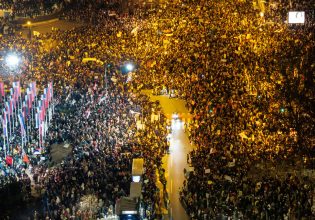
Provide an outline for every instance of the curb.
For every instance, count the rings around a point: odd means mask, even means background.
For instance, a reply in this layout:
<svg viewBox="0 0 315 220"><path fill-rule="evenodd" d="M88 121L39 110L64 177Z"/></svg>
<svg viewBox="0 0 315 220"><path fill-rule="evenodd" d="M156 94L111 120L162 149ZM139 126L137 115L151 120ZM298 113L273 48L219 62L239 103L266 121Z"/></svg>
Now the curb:
<svg viewBox="0 0 315 220"><path fill-rule="evenodd" d="M59 18L55 18L53 19L39 22L31 23L31 27L33 27L37 25L45 24L52 23L56 21L59 21ZM22 24L23 29L24 28L28 27L28 24Z"/></svg>

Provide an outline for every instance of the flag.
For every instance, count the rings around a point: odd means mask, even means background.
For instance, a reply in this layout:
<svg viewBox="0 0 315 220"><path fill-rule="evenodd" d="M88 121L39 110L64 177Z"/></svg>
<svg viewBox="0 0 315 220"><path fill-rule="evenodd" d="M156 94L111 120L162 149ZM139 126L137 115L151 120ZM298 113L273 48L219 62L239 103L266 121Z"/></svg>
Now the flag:
<svg viewBox="0 0 315 220"><path fill-rule="evenodd" d="M136 35L138 34L138 31L139 27L137 25L133 30L132 28L131 34Z"/></svg>
<svg viewBox="0 0 315 220"><path fill-rule="evenodd" d="M22 137L25 136L26 132L24 131L26 130L25 121L23 116L22 113L19 113L18 115L20 124L21 126L21 133Z"/></svg>
<svg viewBox="0 0 315 220"><path fill-rule="evenodd" d="M26 90L25 101L29 110L30 109L32 108L33 97L32 96L32 90L31 92L30 88L27 88Z"/></svg>
<svg viewBox="0 0 315 220"><path fill-rule="evenodd" d="M41 154L41 148L37 148L39 149L35 149L33 153L34 155L38 155Z"/></svg>
<svg viewBox="0 0 315 220"><path fill-rule="evenodd" d="M29 93L28 96L28 101L27 105L29 109L32 109L32 104L34 97L33 98L31 93Z"/></svg>
<svg viewBox="0 0 315 220"><path fill-rule="evenodd" d="M14 112L13 112L15 107L15 103L13 98L11 96L10 98L10 108L11 114L12 116Z"/></svg>
<svg viewBox="0 0 315 220"><path fill-rule="evenodd" d="M22 110L23 116L26 120L29 114L29 110L27 105L25 101L24 101L22 105Z"/></svg>
<svg viewBox="0 0 315 220"><path fill-rule="evenodd" d="M33 31L33 35L37 37L41 36L40 35L40 32L36 31Z"/></svg>
<svg viewBox="0 0 315 220"><path fill-rule="evenodd" d="M28 163L30 162L28 156L25 154L23 157L23 162Z"/></svg>
<svg viewBox="0 0 315 220"><path fill-rule="evenodd" d="M16 94L17 98L21 96L21 93L20 82L18 81L14 82L13 83L13 88Z"/></svg>
<svg viewBox="0 0 315 220"><path fill-rule="evenodd" d="M44 133L44 121L41 121L40 125L39 123L39 138L40 146L41 148L42 144Z"/></svg>
<svg viewBox="0 0 315 220"><path fill-rule="evenodd" d="M7 156L6 159L7 166L8 165L10 166L13 165L13 158L11 156Z"/></svg>
<svg viewBox="0 0 315 220"><path fill-rule="evenodd" d="M38 100L38 108L41 109L42 104L41 100Z"/></svg>
<svg viewBox="0 0 315 220"><path fill-rule="evenodd" d="M30 94L31 98L31 102L32 102L34 101L36 96L37 96L36 93L37 92L36 89L36 82L32 82L29 84L29 88L27 90L27 94Z"/></svg>
<svg viewBox="0 0 315 220"><path fill-rule="evenodd" d="M239 133L239 136L243 139L248 139L248 137L245 132L246 131L241 131L243 132Z"/></svg>
<svg viewBox="0 0 315 220"><path fill-rule="evenodd" d="M22 104L23 108L25 108L26 117L28 117L28 116L30 112L30 108L31 110L30 106L29 97L28 95L25 95L25 100L23 102L23 106Z"/></svg>
<svg viewBox="0 0 315 220"><path fill-rule="evenodd" d="M9 102L6 102L5 105L6 112L7 114L7 118L10 124L11 121L10 116L12 115L10 111L10 107Z"/></svg>
<svg viewBox="0 0 315 220"><path fill-rule="evenodd" d="M13 110L11 104L10 100L9 102L8 100L6 103L6 106L9 116L12 115Z"/></svg>
<svg viewBox="0 0 315 220"><path fill-rule="evenodd" d="M233 182L232 178L230 176L226 175L224 175L224 179L230 182Z"/></svg>
<svg viewBox="0 0 315 220"><path fill-rule="evenodd" d="M34 96L38 96L37 95L36 82L32 82L31 84L31 88L34 95Z"/></svg>
<svg viewBox="0 0 315 220"><path fill-rule="evenodd" d="M91 113L90 108L88 108L85 113L87 119L88 117L89 119L90 113Z"/></svg>
<svg viewBox="0 0 315 220"><path fill-rule="evenodd" d="M44 105L41 105L40 117L41 121L44 121L45 119L45 109Z"/></svg>
<svg viewBox="0 0 315 220"><path fill-rule="evenodd" d="M215 148L211 148L210 150L210 154L213 154L217 152L217 150Z"/></svg>
<svg viewBox="0 0 315 220"><path fill-rule="evenodd" d="M50 82L50 96L52 101L53 97L53 93L54 95L53 90L54 92L53 87L53 82Z"/></svg>
<svg viewBox="0 0 315 220"><path fill-rule="evenodd" d="M40 113L36 113L35 116L35 124L36 128L39 128L40 119L39 116Z"/></svg>
<svg viewBox="0 0 315 220"><path fill-rule="evenodd" d="M2 82L0 82L0 96L1 100L3 96L4 98L5 96L4 83Z"/></svg>
<svg viewBox="0 0 315 220"><path fill-rule="evenodd" d="M3 118L2 123L3 127L2 125L3 129L3 135L6 137L8 137L7 124L8 120L7 122L7 113L5 109L3 109Z"/></svg>
<svg viewBox="0 0 315 220"><path fill-rule="evenodd" d="M47 109L49 105L49 103L48 94L45 94L44 97L45 108Z"/></svg>
<svg viewBox="0 0 315 220"><path fill-rule="evenodd" d="M52 101L53 95L53 86L52 82L49 82L47 90L48 100L50 103Z"/></svg>

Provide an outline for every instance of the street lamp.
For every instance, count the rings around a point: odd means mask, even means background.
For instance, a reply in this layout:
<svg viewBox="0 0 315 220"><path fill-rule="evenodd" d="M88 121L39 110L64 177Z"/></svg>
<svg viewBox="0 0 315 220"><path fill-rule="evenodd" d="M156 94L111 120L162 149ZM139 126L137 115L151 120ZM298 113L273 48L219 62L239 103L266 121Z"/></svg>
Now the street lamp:
<svg viewBox="0 0 315 220"><path fill-rule="evenodd" d="M28 33L29 31L28 36L31 41L32 36L31 27L31 23L32 25L31 21L27 21L28 31Z"/></svg>
<svg viewBox="0 0 315 220"><path fill-rule="evenodd" d="M125 66L127 71L130 72L134 69L134 65L131 63L127 63Z"/></svg>

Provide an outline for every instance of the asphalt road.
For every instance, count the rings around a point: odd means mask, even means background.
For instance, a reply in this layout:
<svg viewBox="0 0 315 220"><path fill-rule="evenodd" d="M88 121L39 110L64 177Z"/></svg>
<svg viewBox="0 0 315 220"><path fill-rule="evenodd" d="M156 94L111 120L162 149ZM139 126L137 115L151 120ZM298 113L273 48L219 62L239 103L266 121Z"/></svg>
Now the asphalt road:
<svg viewBox="0 0 315 220"><path fill-rule="evenodd" d="M82 26L83 25L78 23L62 20L56 20L58 21L54 21L50 22L50 21L43 23L35 24L37 23L32 24L31 27L30 26L32 32L35 31L39 32L41 34L45 34L51 32L53 28L56 28L62 30L69 30L76 27ZM21 32L23 37L27 38L29 31L30 30L26 27L27 28L22 28Z"/></svg>
<svg viewBox="0 0 315 220"><path fill-rule="evenodd" d="M179 193L180 189L183 185L184 177L184 168L188 169L187 158L187 153L193 149L190 143L187 135L184 128L184 121L187 121L189 116L188 111L185 107L185 103L183 100L175 99L169 99L168 96L152 96L147 90L143 93L149 94L152 101L159 100L161 105L164 112L168 117L171 122L172 132L170 138L170 154L164 156L163 161L163 166L166 171L165 175L167 180L167 190L169 195L170 203L169 213L170 219L175 220L189 220L189 218L181 204L179 200ZM172 115L175 111L180 115L181 119L172 119Z"/></svg>

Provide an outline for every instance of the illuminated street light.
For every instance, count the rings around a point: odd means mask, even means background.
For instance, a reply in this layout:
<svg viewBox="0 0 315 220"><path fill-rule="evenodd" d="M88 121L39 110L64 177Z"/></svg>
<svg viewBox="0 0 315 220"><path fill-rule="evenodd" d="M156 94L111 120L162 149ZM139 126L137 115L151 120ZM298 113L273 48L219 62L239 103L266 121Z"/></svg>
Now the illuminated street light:
<svg viewBox="0 0 315 220"><path fill-rule="evenodd" d="M129 63L127 65L126 63L126 68L128 72L131 72L134 68L133 64Z"/></svg>
<svg viewBox="0 0 315 220"><path fill-rule="evenodd" d="M172 119L176 120L179 119L179 115L177 113L173 113L172 115Z"/></svg>
<svg viewBox="0 0 315 220"><path fill-rule="evenodd" d="M32 35L32 33L31 26L32 25L31 21L27 21L28 31L28 37L31 41Z"/></svg>
<svg viewBox="0 0 315 220"><path fill-rule="evenodd" d="M20 61L20 58L15 54L9 54L5 59L6 64L11 68L16 68L18 65Z"/></svg>

